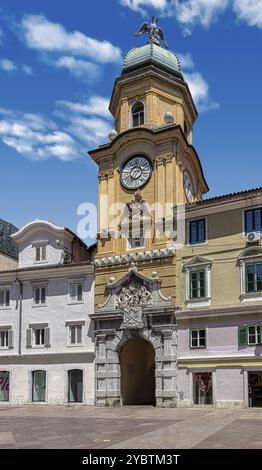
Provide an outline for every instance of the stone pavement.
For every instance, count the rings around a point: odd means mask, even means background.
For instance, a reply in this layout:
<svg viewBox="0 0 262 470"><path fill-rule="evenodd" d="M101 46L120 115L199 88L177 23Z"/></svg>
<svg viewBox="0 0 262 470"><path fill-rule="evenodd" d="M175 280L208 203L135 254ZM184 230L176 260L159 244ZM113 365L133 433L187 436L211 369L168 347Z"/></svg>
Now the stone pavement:
<svg viewBox="0 0 262 470"><path fill-rule="evenodd" d="M189 409L165 409L149 407L132 406L117 408L101 408L82 406L64 406L27 405L22 407L8 406L0 406L0 448L47 448L72 448L93 449L98 448L139 449L168 448L177 449L200 448L239 448L262 449L262 409L228 410L200 407Z"/></svg>

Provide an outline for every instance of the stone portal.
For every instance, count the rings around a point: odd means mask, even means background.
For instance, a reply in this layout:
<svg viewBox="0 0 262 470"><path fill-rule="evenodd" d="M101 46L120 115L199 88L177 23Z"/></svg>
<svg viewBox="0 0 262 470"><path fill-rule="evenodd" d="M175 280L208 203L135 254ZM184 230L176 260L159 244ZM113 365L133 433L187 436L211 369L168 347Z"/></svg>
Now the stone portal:
<svg viewBox="0 0 262 470"><path fill-rule="evenodd" d="M154 271L149 279L136 271L136 267L131 263L128 273L122 278L117 281L112 277L107 285L108 297L104 305L99 305L97 311L93 316L96 341L95 357L96 377L96 404L101 406L110 405L133 404L156 404L156 406L176 406L177 394L177 331L175 317L175 306L170 299L164 296L160 290L161 281Z"/></svg>
<svg viewBox="0 0 262 470"><path fill-rule="evenodd" d="M121 401L123 405L155 405L155 352L153 347L149 342L142 338L135 338L127 341L123 346L120 353L121 387Z"/></svg>

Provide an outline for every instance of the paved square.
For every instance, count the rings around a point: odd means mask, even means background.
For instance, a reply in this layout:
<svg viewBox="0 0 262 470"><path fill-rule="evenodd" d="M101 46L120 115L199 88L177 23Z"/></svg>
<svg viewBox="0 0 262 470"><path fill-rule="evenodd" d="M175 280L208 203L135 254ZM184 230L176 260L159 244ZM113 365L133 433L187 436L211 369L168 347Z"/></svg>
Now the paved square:
<svg viewBox="0 0 262 470"><path fill-rule="evenodd" d="M67 448L97 449L105 448L150 449L157 448L161 449L170 448L174 449L199 448L262 448L262 409L234 410L226 410L209 408L175 409L167 409L133 406L117 408L102 408L79 406L68 407L28 405L21 407L0 407L0 448L30 448L47 449L56 448L60 449Z"/></svg>

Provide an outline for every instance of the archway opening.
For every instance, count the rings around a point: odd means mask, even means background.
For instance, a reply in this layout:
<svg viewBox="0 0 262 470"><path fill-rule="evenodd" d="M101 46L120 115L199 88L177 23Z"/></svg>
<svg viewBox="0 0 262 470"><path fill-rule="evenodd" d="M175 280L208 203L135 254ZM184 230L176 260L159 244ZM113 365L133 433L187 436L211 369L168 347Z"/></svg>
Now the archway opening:
<svg viewBox="0 0 262 470"><path fill-rule="evenodd" d="M135 338L127 341L123 346L120 353L121 375L121 389L122 405L155 405L155 352L153 347L149 342L142 338Z"/></svg>

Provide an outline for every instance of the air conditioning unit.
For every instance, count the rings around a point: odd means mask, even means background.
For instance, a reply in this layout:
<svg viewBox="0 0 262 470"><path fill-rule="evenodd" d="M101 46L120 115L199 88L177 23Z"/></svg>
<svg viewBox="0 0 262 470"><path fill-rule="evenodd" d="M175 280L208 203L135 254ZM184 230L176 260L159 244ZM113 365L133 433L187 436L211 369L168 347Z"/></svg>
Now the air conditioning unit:
<svg viewBox="0 0 262 470"><path fill-rule="evenodd" d="M261 233L259 232L251 232L247 234L247 242L250 243L251 243L255 242L260 241L261 237Z"/></svg>

